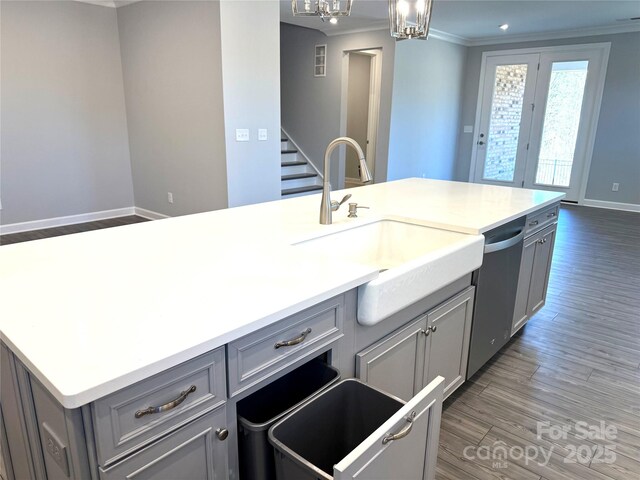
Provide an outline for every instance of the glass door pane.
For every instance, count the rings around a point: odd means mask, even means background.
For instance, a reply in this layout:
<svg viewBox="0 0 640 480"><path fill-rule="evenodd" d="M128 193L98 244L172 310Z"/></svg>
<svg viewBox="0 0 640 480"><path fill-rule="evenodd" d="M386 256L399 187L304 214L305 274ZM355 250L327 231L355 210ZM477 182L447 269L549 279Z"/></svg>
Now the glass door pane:
<svg viewBox="0 0 640 480"><path fill-rule="evenodd" d="M553 62L544 117L541 144L538 159L535 183L542 185L568 187L570 184L576 144L580 122L586 80L588 69L588 61L567 61L563 62Z"/></svg>
<svg viewBox="0 0 640 480"><path fill-rule="evenodd" d="M498 65L496 69L486 147L486 155L482 180L488 180L512 182L514 179L519 142L520 128L523 107L528 65L526 64Z"/></svg>

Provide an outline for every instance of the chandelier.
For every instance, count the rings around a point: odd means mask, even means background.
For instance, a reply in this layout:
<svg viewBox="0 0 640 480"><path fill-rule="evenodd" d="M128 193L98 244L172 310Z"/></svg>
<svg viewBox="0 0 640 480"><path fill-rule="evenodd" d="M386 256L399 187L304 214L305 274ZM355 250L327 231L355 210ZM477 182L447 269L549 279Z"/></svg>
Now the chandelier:
<svg viewBox="0 0 640 480"><path fill-rule="evenodd" d="M389 8L390 30L391 36L399 40L408 39L426 39L428 35L433 0L389 0Z"/></svg>
<svg viewBox="0 0 640 480"><path fill-rule="evenodd" d="M323 21L327 18L350 16L353 0L292 0L292 10L294 16L319 16ZM300 3L301 8L298 7Z"/></svg>

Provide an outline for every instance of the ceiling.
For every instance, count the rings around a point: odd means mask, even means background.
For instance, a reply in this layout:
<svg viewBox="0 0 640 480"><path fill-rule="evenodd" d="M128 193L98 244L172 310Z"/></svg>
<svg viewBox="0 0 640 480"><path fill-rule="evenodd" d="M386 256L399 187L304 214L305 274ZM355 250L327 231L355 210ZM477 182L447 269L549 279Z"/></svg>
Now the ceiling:
<svg viewBox="0 0 640 480"><path fill-rule="evenodd" d="M434 0L431 27L437 33L443 33L464 44L475 44L510 41L543 35L548 36L553 33L557 36L575 36L600 33L614 33L628 31L640 31L640 21L632 21L628 18L640 16L640 0L540 0L536 1L524 0ZM290 0L280 0L281 21L320 30L329 35L388 27L388 0L354 0L351 16L339 19L338 25L332 25L314 17L292 17ZM497 26L506 23L511 27L503 33Z"/></svg>

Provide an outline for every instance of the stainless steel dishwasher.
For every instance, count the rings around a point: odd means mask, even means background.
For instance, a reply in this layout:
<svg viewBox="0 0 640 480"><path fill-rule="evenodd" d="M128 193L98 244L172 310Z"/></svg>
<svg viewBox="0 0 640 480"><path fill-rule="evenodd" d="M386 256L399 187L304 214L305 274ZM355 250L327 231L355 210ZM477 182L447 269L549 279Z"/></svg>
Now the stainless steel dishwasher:
<svg viewBox="0 0 640 480"><path fill-rule="evenodd" d="M507 224L485 233L485 242L483 264L473 275L472 283L476 286L476 294L470 344L467 379L474 374L509 341L512 324L523 245L525 217L522 217Z"/></svg>

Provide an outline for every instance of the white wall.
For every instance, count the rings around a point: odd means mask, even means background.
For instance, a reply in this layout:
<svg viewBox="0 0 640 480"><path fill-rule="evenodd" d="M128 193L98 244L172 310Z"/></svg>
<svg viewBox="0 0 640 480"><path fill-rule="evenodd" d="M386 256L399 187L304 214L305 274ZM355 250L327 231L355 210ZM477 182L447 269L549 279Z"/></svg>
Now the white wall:
<svg viewBox="0 0 640 480"><path fill-rule="evenodd" d="M373 49L378 48L382 49L382 75L378 135L376 146L375 173L375 182L382 182L387 180L387 153L389 149L389 132L393 78L394 58L396 43L387 30L381 30L328 37L318 31L281 23L281 73L282 121L283 127L317 167L322 171L324 151L329 142L340 135L340 125L343 59L345 51ZM327 44L327 77L313 77L314 48L315 44ZM330 180L334 188L339 188L338 162L334 161Z"/></svg>
<svg viewBox="0 0 640 480"><path fill-rule="evenodd" d="M226 141L228 193L229 207L280 199L280 63L279 2L221 0L220 5L222 52L222 66L224 90L224 117ZM235 129L250 129L250 142L236 142ZM258 128L268 129L268 141L257 141Z"/></svg>
<svg viewBox="0 0 640 480"><path fill-rule="evenodd" d="M227 207L227 179L225 151L219 2L211 1L164 1L135 3L117 9L124 80L131 158L136 206L170 216L214 210ZM170 204L167 198L168 191L173 194L174 203Z"/></svg>
<svg viewBox="0 0 640 480"><path fill-rule="evenodd" d="M1 42L1 147L0 151L2 208L0 222L4 225L133 206L133 196L116 14L116 10L74 2L28 2L3 0L0 4L2 20Z"/></svg>
<svg viewBox="0 0 640 480"><path fill-rule="evenodd" d="M425 41L407 41L398 43L396 47L390 132L388 176L389 180L411 177L422 177L449 180L454 179L457 156L457 144L466 54L466 47L430 38Z"/></svg>

